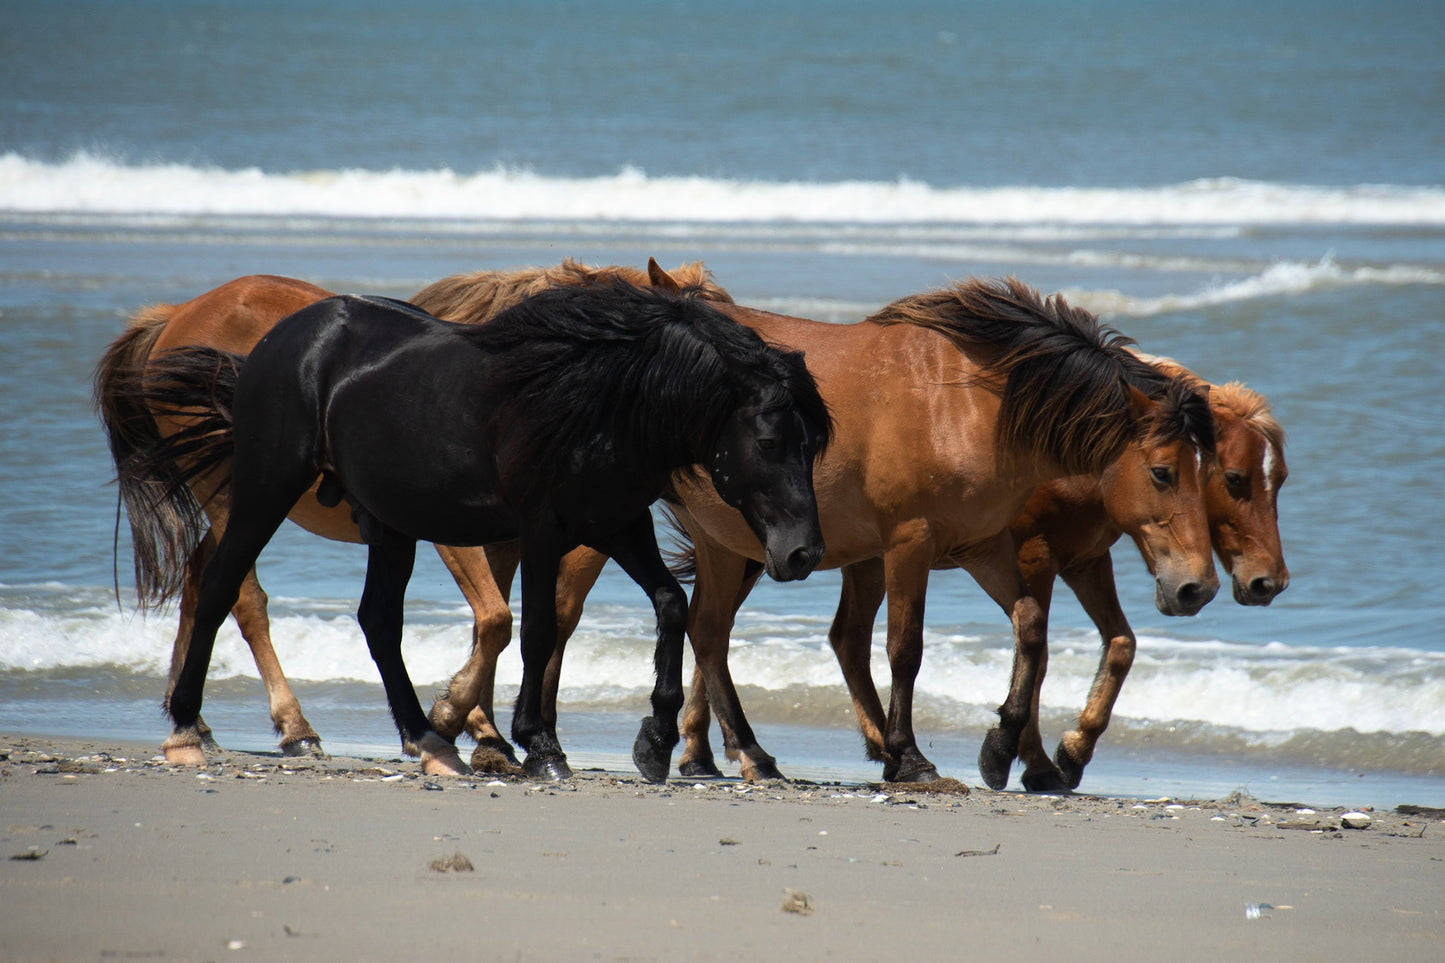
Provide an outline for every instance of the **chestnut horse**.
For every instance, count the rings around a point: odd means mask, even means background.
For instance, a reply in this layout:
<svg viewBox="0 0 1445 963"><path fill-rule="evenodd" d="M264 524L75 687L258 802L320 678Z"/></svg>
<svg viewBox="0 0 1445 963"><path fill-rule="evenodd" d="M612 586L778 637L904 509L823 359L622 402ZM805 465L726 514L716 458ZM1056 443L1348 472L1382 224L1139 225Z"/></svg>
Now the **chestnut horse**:
<svg viewBox="0 0 1445 963"><path fill-rule="evenodd" d="M167 352L184 346L206 346L244 355L282 318L333 293L306 282L272 275L241 277L180 305L160 304L141 309L103 355L95 373L95 399L116 464L121 468L162 436L155 414L119 387L120 376ZM179 517L151 511L166 504L164 485L124 490L134 545L137 595L143 607L180 596L180 611L166 700L185 658L201 571L225 528L226 508L221 504L205 505L213 528L199 544L192 543ZM568 260L556 267L454 275L428 285L412 301L438 318L475 324L543 289L623 280L635 284L657 283L675 292L687 286L713 302L731 300L700 263L686 264L670 274L654 265L651 273L628 267L593 268ZM253 569L244 580L232 614L251 650L268 694L270 715L285 755L322 754L320 738L307 720L285 678L271 642L266 596ZM473 648L491 656L480 661L490 667L511 638L512 620L505 592L488 569L488 553L497 555L508 587L520 557L515 546L489 548L437 546L437 552L456 580L474 614ZM478 706L473 731L479 742L477 762L490 770L516 765L510 745L492 725L492 683L489 675L467 686L468 708L454 709L443 699L439 729L454 737L470 707ZM360 542L359 533L345 506L328 507L318 502L314 488L298 501L288 517L310 532L339 541ZM582 604L563 595L558 604L575 620L561 628L571 631ZM211 736L202 721L199 728L207 742Z"/></svg>
<svg viewBox="0 0 1445 963"><path fill-rule="evenodd" d="M1241 384L1211 385L1172 360L1141 355L1144 360L1208 394L1215 427L1216 458L1205 462L1204 491L1189 483L1193 473L1179 467L1192 449L1175 439L1161 446L1147 434L1098 477L1076 476L1041 484L1010 525L1025 583L1048 617L1055 578L1062 577L1099 630L1103 647L1095 679L1075 727L1064 735L1050 763L1039 729L1039 695L1047 662L1040 666L1031 716L1020 738L1019 757L1025 766L1021 781L1031 792L1076 789L1109 720L1136 651L1136 638L1118 600L1110 549L1123 533L1131 536L1156 582L1156 606L1165 615L1193 615L1163 592L1158 576L1160 562L1200 552L1200 517L1208 524L1204 552L1211 546L1235 580L1234 595L1242 605L1266 605L1289 584L1277 525L1277 495L1288 474L1283 455L1284 434L1264 397ZM870 759L886 761L882 740L884 716L871 675L868 632L846 630L846 620L871 621L882 595L867 613L842 604L830 635L847 683ZM696 674L683 731L689 742L684 757L694 774L717 772L707 740L706 692ZM855 566L844 569L844 597L864 596L871 575ZM1213 597L1212 587L1191 606L1195 612ZM913 778L931 779L936 773L921 772Z"/></svg>

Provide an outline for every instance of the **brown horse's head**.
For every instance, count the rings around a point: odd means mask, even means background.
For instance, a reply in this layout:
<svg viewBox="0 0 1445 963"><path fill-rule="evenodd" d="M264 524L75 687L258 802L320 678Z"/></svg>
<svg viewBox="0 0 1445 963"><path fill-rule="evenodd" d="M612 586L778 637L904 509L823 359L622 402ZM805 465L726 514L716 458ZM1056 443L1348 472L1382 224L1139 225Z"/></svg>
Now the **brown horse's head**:
<svg viewBox="0 0 1445 963"><path fill-rule="evenodd" d="M1241 384L1232 383L1212 388L1211 401L1216 423L1218 462L1207 484L1206 495L1213 545L1225 569L1232 576L1234 600L1243 605L1267 605L1290 584L1278 527L1278 494L1288 475L1284 454L1284 431L1272 415L1266 398Z"/></svg>
<svg viewBox="0 0 1445 963"><path fill-rule="evenodd" d="M1174 616L1194 615L1217 594L1219 585L1210 548L1210 531L1205 505L1205 488L1214 456L1199 441L1192 427L1211 418L1205 399L1180 380L1173 381L1158 401L1136 398L1140 433L1101 475L1101 489L1109 516L1133 539L1155 580L1155 604L1162 614Z"/></svg>

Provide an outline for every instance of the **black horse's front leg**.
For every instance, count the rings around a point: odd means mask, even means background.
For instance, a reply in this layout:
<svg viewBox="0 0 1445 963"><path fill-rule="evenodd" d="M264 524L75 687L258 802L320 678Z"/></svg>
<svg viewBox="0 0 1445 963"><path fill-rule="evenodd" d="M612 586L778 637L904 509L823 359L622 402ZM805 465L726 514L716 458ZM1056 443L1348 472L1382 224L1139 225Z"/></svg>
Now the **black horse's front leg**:
<svg viewBox="0 0 1445 963"><path fill-rule="evenodd" d="M421 706L402 658L401 648L405 591L414 566L416 541L387 529L370 545L366 580L358 611L358 618L373 659L381 675L390 708L402 740L403 752L420 757L424 773L435 775L466 775L471 771L461 760L454 745L435 732Z"/></svg>
<svg viewBox="0 0 1445 963"><path fill-rule="evenodd" d="M547 665L553 654L557 639L556 584L562 552L539 544L543 539L524 540L521 567L521 649L523 673L513 716L512 733L514 742L526 750L527 756L522 765L524 772L531 777L558 780L569 778L572 774L556 734L555 723L548 720L541 709Z"/></svg>
<svg viewBox="0 0 1445 963"><path fill-rule="evenodd" d="M679 740L678 719L684 700L682 681L683 648L687 621L687 596L662 559L656 541L650 511L644 511L614 538L593 547L611 556L648 596L654 607L657 623L657 640L654 659L656 679L651 699L653 714L643 719L633 750L633 759L642 775L650 782L660 783L666 780L671 768L671 755Z"/></svg>

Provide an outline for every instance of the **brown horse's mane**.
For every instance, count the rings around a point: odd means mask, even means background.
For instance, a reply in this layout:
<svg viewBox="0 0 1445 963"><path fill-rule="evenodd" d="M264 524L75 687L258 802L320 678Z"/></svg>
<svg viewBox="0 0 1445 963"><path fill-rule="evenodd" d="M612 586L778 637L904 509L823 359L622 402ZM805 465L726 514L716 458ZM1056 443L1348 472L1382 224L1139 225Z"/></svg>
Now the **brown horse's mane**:
<svg viewBox="0 0 1445 963"><path fill-rule="evenodd" d="M988 346L997 352L976 382L1000 389L1002 403L996 436L1000 452L1013 452L1048 460L1067 474L1099 474L1139 432L1126 385L1157 399L1167 392L1171 377L1139 360L1126 349L1132 341L1057 294L1046 298L1014 277L999 280L970 279L948 287L904 297L866 319L865 323L919 326L941 334L961 350ZM1213 451L1213 432L1206 416L1201 442Z"/></svg>
<svg viewBox="0 0 1445 963"><path fill-rule="evenodd" d="M1266 397L1241 382L1234 381L1219 386L1206 381L1173 358L1153 356L1134 350L1136 356L1172 377L1177 377L1199 388L1207 388L1211 405L1229 411L1260 432L1271 445L1282 450L1285 444L1285 431L1274 415L1270 404Z"/></svg>
<svg viewBox="0 0 1445 963"><path fill-rule="evenodd" d="M429 285L410 299L412 303L437 317L460 323L476 323L492 317L529 296L554 287L591 285L619 280L638 286L648 286L649 278L645 270L624 266L595 267L582 264L570 258L555 267L530 267L507 271L481 271L448 276ZM713 279L712 273L700 262L692 262L669 272L682 288L696 291L704 300L732 303L732 299Z"/></svg>

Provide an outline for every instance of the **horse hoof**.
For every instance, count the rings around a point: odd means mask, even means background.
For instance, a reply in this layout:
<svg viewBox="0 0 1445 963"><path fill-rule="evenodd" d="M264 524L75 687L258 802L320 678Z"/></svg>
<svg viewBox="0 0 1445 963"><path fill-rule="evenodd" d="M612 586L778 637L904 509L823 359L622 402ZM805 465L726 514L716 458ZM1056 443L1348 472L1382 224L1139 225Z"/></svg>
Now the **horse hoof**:
<svg viewBox="0 0 1445 963"><path fill-rule="evenodd" d="M1076 759L1068 752L1062 742L1056 750L1054 759L1055 764L1058 768L1064 781L1069 789L1077 789L1081 782L1084 769L1087 763Z"/></svg>
<svg viewBox="0 0 1445 963"><path fill-rule="evenodd" d="M671 752L677 741L676 737L669 739L659 733L659 726L655 717L650 716L643 719L633 747L633 760L639 771L648 782L657 783L665 782L669 774L671 766Z"/></svg>
<svg viewBox="0 0 1445 963"><path fill-rule="evenodd" d="M450 753L423 753L421 759L422 771L427 775L464 776L472 775L471 769L462 761L457 753L454 751Z"/></svg>
<svg viewBox="0 0 1445 963"><path fill-rule="evenodd" d="M930 783L939 781L941 777L936 767L930 763L916 768L906 769L902 768L891 777L885 773L885 781L900 783Z"/></svg>
<svg viewBox="0 0 1445 963"><path fill-rule="evenodd" d="M1007 785L1009 772L1016 754L1016 741L1009 740L1002 730L996 728L989 731L986 735L978 757L978 765L981 776L988 787L994 790L1001 790Z"/></svg>
<svg viewBox="0 0 1445 963"><path fill-rule="evenodd" d="M310 756L319 759L329 759L329 755L323 750L319 737L306 737L299 739L281 743L280 748L283 755L289 757Z"/></svg>
<svg viewBox="0 0 1445 963"><path fill-rule="evenodd" d="M530 778L557 782L564 781L572 777L573 773L566 761L565 756L538 758L529 755L521 767L524 774Z"/></svg>
<svg viewBox="0 0 1445 963"><path fill-rule="evenodd" d="M1026 771L1021 778L1025 791L1032 793L1069 793L1072 787L1068 786L1065 777L1057 770L1051 767L1041 771L1030 772Z"/></svg>
<svg viewBox="0 0 1445 963"><path fill-rule="evenodd" d="M777 780L786 782L786 778L777 767L775 760L770 758L755 763L748 759L744 759L741 773L746 782L756 782Z"/></svg>
<svg viewBox="0 0 1445 963"><path fill-rule="evenodd" d="M723 774L717 766L711 756L701 758L680 760L678 767L679 775L690 778L722 778Z"/></svg>
<svg viewBox="0 0 1445 963"><path fill-rule="evenodd" d="M167 763L172 765L194 767L205 767L207 763L204 751L197 745L178 745L174 746L163 746L163 750Z"/></svg>
<svg viewBox="0 0 1445 963"><path fill-rule="evenodd" d="M523 773L523 768L510 751L505 752L497 745L488 743L478 745L472 753L470 762L473 772L502 775L518 775Z"/></svg>

